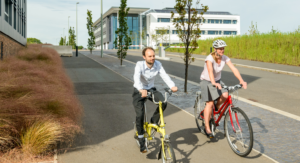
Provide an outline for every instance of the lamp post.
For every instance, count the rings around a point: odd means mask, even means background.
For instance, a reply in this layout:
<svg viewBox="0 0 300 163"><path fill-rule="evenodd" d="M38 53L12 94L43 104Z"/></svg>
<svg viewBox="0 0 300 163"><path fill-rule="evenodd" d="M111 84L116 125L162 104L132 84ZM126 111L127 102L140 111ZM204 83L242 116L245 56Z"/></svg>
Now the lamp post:
<svg viewBox="0 0 300 163"><path fill-rule="evenodd" d="M70 16L68 16L68 27L67 31L68 35L68 41L69 43L67 44L70 44L69 35L69 20Z"/></svg>
<svg viewBox="0 0 300 163"><path fill-rule="evenodd" d="M65 45L65 40L64 29L66 28L63 28L63 45Z"/></svg>
<svg viewBox="0 0 300 163"><path fill-rule="evenodd" d="M79 2L77 2L76 5L76 44L78 47L78 25L77 18L78 20L77 8L77 4L79 4Z"/></svg>
<svg viewBox="0 0 300 163"><path fill-rule="evenodd" d="M76 57L78 57L78 27L77 16L78 18L77 13L77 4L79 4L79 2L77 2L76 5Z"/></svg>
<svg viewBox="0 0 300 163"><path fill-rule="evenodd" d="M103 0L101 0L101 59L103 55Z"/></svg>

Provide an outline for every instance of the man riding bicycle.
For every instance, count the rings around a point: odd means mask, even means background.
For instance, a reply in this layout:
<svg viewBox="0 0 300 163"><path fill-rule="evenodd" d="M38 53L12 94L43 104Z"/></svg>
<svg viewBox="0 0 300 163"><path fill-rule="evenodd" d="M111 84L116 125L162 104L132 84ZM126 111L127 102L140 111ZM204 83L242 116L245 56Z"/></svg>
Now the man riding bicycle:
<svg viewBox="0 0 300 163"><path fill-rule="evenodd" d="M159 61L155 61L155 52L153 48L148 47L143 50L142 54L145 61L137 61L134 74L134 91L132 96L133 98L133 105L135 109L136 115L136 127L138 132L138 136L140 147L140 152L145 153L147 152L145 144L144 132L143 128L144 116L144 111L143 107L147 97L147 91L152 90L154 95L155 101L164 101L163 95L154 87L154 83L156 75L159 74L164 81L173 92L177 92L177 88L174 83L165 71L162 65ZM157 124L159 120L159 108L158 106L151 119L151 123ZM167 102L162 104L163 111L167 108Z"/></svg>

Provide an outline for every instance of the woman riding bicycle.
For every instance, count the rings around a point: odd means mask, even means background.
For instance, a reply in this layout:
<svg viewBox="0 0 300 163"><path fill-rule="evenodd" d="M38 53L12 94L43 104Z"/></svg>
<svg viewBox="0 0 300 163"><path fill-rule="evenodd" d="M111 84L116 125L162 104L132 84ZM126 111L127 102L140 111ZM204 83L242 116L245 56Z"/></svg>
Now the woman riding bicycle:
<svg viewBox="0 0 300 163"><path fill-rule="evenodd" d="M222 40L217 40L213 42L214 52L213 52L206 57L203 72L201 73L200 80L201 80L200 85L201 93L203 102L206 102L206 105L204 111L205 128L204 131L208 137L212 138L213 136L211 130L209 126L209 121L211 117L212 113L212 109L214 105L214 101L217 100L217 105L216 103L217 110L223 102L225 102L228 97L228 92L226 89L222 89L221 84L220 86L221 76L221 72L226 63L240 82L245 90L246 88L247 90L247 84L242 78L239 72L232 63L229 58L225 55L224 54L225 47L227 46L225 42Z"/></svg>

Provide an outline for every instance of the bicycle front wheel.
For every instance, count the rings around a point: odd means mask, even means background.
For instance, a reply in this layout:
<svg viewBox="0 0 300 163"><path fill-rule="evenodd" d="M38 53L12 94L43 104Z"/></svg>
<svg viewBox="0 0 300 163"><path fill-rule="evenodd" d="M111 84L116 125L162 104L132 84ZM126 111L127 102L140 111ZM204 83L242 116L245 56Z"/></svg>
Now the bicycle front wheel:
<svg viewBox="0 0 300 163"><path fill-rule="evenodd" d="M252 126L247 116L244 111L239 108L235 107L237 108L231 108L231 118L230 115L230 110L227 112L224 121L224 128L227 140L232 150L238 155L244 157L248 155L251 151L253 146L253 133Z"/></svg>
<svg viewBox="0 0 300 163"><path fill-rule="evenodd" d="M202 117L201 118L200 114L204 109L203 101L202 103L201 100L199 97L197 97L195 102L194 109L194 115L197 126L200 132L203 129L200 129L204 127L201 127L205 125L204 124Z"/></svg>
<svg viewBox="0 0 300 163"><path fill-rule="evenodd" d="M176 159L174 151L172 145L168 142L164 142L164 147L165 148L161 149L161 158L163 163L176 163Z"/></svg>

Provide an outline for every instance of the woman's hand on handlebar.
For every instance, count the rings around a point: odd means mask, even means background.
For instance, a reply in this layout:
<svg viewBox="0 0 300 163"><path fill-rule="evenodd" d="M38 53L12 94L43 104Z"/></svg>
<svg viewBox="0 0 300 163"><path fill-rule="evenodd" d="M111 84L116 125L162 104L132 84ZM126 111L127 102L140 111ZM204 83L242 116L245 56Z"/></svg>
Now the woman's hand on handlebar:
<svg viewBox="0 0 300 163"><path fill-rule="evenodd" d="M142 89L138 91L141 93L141 97L143 98L147 97L147 90L144 90Z"/></svg>
<svg viewBox="0 0 300 163"><path fill-rule="evenodd" d="M218 83L214 83L216 84L213 84L216 88L221 90L222 88L220 84Z"/></svg>
<svg viewBox="0 0 300 163"><path fill-rule="evenodd" d="M179 89L175 86L171 88L172 92L177 92L178 90Z"/></svg>
<svg viewBox="0 0 300 163"><path fill-rule="evenodd" d="M245 89L247 89L247 83L243 81L239 83L243 85L241 86Z"/></svg>

